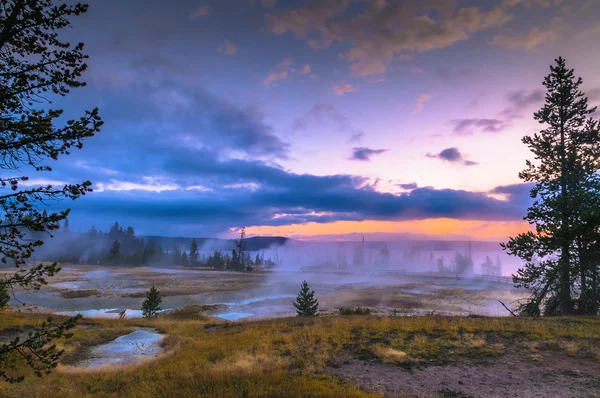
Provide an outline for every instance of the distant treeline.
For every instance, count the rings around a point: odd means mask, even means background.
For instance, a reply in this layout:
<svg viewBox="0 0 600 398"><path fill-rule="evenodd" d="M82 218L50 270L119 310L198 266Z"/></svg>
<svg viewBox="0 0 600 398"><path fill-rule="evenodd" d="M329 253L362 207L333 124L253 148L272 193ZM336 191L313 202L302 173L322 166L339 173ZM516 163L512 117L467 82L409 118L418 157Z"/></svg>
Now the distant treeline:
<svg viewBox="0 0 600 398"><path fill-rule="evenodd" d="M279 237L266 237L246 238L244 230L238 240L229 240L198 238L177 238L153 236L149 237L138 237L131 225L125 228L117 222L107 232L99 231L93 225L88 232L72 232L67 219L62 226L55 234L53 239L32 232L28 239L43 239L46 243L35 252L32 258L35 261L55 261L67 263L81 263L99 265L131 265L138 266L147 265L196 266L243 271L251 270L257 266L272 267L276 266L276 259L265 258L263 251L270 247L284 244L287 239ZM210 255L205 249L210 248Z"/></svg>

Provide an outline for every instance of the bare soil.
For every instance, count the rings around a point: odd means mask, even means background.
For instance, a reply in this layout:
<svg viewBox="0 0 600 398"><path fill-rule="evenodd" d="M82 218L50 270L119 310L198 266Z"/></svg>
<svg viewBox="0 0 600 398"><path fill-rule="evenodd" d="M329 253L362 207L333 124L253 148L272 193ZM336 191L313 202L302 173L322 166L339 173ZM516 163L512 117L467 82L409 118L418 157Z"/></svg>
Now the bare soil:
<svg viewBox="0 0 600 398"><path fill-rule="evenodd" d="M388 397L560 397L600 397L600 362L592 359L567 356L564 352L545 351L533 355L529 352L517 349L508 349L503 357L491 358L461 358L450 364L446 365L409 368L381 363L376 360L362 360L347 358L338 358L329 370L332 374L357 384L367 392L378 394Z"/></svg>

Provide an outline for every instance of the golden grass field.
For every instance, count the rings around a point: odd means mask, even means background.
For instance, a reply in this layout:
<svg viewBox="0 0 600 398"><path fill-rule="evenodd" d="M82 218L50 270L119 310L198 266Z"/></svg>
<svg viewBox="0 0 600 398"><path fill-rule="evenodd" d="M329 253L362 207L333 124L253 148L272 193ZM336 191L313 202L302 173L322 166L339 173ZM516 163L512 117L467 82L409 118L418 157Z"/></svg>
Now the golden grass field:
<svg viewBox="0 0 600 398"><path fill-rule="evenodd" d="M151 320L89 320L83 319L71 339L59 342L66 349L63 363L52 374L39 378L31 374L21 384L0 383L0 397L103 397L116 396L139 397L254 396L258 397L333 396L345 397L370 396L350 381L337 378L328 371L342 358L368 359L406 368L450 364L460 358L501 358L507 347L518 347L527 359L534 361L541 350L551 350L570 356L600 361L600 318L549 318L545 319L423 316L418 317L342 316L276 319L234 323L229 323L204 316L200 307L188 307ZM168 335L164 340L164 352L156 359L130 367L83 371L68 365L85 354L86 347L106 342L140 327L152 327ZM0 333L38 323L46 318L41 315L5 311L0 314Z"/></svg>

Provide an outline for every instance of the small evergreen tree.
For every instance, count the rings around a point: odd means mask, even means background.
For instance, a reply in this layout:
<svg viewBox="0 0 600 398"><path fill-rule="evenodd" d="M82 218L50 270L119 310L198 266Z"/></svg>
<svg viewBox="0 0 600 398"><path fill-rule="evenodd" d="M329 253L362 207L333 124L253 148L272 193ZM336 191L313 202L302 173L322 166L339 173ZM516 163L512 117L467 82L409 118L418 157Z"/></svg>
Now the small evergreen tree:
<svg viewBox="0 0 600 398"><path fill-rule="evenodd" d="M486 255L486 259L484 263L482 263L481 268L483 274L488 275L495 275L495 268L494 264L488 255L487 257Z"/></svg>
<svg viewBox="0 0 600 398"><path fill-rule="evenodd" d="M120 244L118 240L115 240L112 245L109 252L109 260L114 261L118 260L120 256Z"/></svg>
<svg viewBox="0 0 600 398"><path fill-rule="evenodd" d="M458 252L455 255L454 264L455 268L455 272L459 274L473 274L473 263L472 259L469 254L464 255Z"/></svg>
<svg viewBox="0 0 600 398"><path fill-rule="evenodd" d="M444 264L444 260L443 255L442 257L438 258L436 264L438 272L445 272L446 270Z"/></svg>
<svg viewBox="0 0 600 398"><path fill-rule="evenodd" d="M316 316L318 312L318 301L316 297L314 291L310 291L306 280L301 284L301 290L297 297L296 301L293 304L296 310L298 316Z"/></svg>
<svg viewBox="0 0 600 398"><path fill-rule="evenodd" d="M191 243L189 255L189 262L193 265L197 265L199 261L199 248L196 239L194 238Z"/></svg>
<svg viewBox="0 0 600 398"><path fill-rule="evenodd" d="M160 306L162 299L158 290L153 286L152 286L150 290L146 293L146 299L142 303L141 308L143 317L150 318L156 316L158 312L162 310Z"/></svg>
<svg viewBox="0 0 600 398"><path fill-rule="evenodd" d="M390 252L387 243L380 249L380 253L381 263L384 265L388 265L390 257Z"/></svg>
<svg viewBox="0 0 600 398"><path fill-rule="evenodd" d="M187 266L190 264L189 261L188 254L184 251L182 251L181 254L180 260L179 264L183 266Z"/></svg>

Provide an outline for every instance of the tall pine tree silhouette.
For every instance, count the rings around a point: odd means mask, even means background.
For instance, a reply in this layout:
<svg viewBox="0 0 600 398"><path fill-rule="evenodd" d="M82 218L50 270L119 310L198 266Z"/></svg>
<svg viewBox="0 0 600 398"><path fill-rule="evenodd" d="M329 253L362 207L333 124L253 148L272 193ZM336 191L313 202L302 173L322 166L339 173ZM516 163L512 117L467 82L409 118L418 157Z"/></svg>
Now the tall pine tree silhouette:
<svg viewBox="0 0 600 398"><path fill-rule="evenodd" d="M597 303L589 303L587 297L594 297L592 301L597 300L596 292L589 292L588 279L594 280L597 275L598 269L589 269L585 258L597 240L598 222L597 211L598 203L600 160L600 135L597 122L590 117L597 109L588 107L588 99L580 89L583 79L575 77L574 69L567 69L564 58L557 58L543 84L546 88L545 104L533 117L546 128L531 136L524 136L523 141L535 156L536 162L526 161L527 168L518 175L523 181L535 183L530 196L535 200L524 219L535 226L535 231L521 234L513 238L504 246L510 255L516 255L527 262L513 277L516 285L528 289L532 294L529 301L521 307L521 313L529 315L567 315L575 312L586 313L592 308L597 308Z"/></svg>

